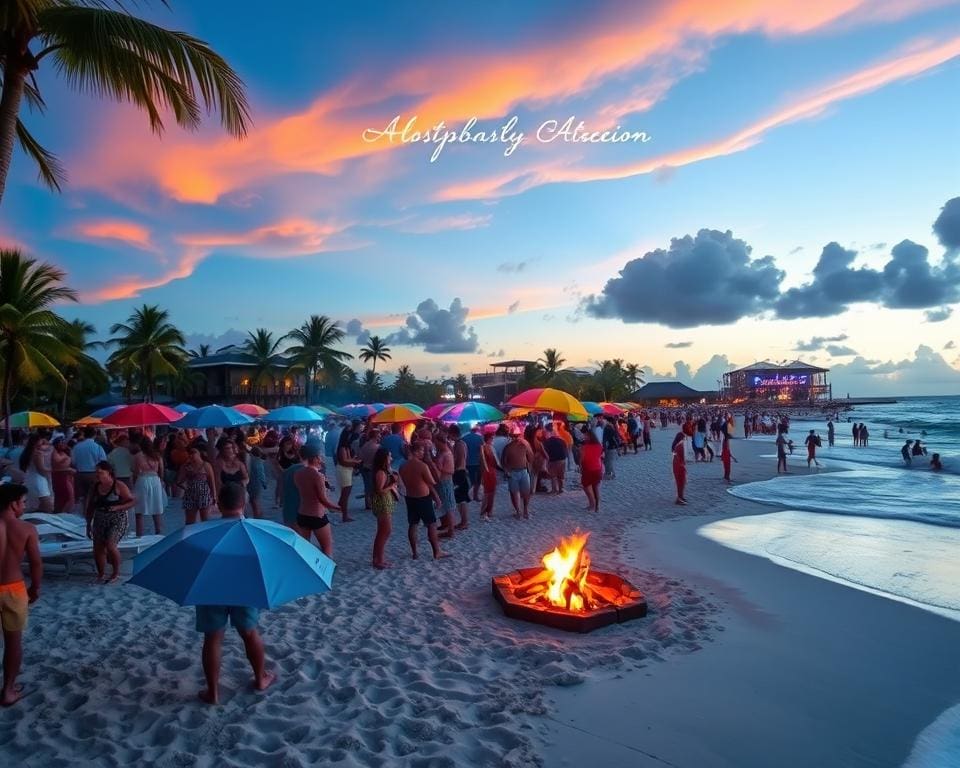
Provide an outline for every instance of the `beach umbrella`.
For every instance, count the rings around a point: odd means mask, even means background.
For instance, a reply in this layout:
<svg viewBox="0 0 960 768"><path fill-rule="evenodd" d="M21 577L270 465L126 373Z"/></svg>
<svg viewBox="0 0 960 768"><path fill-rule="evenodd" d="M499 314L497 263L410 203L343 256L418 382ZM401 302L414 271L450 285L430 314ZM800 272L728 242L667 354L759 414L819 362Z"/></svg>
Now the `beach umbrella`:
<svg viewBox="0 0 960 768"><path fill-rule="evenodd" d="M276 423L301 424L322 422L324 418L309 408L303 406L291 405L272 410L260 419L265 422Z"/></svg>
<svg viewBox="0 0 960 768"><path fill-rule="evenodd" d="M101 425L102 423L101 419L90 415L82 418L74 422L74 426L94 426Z"/></svg>
<svg viewBox="0 0 960 768"><path fill-rule="evenodd" d="M553 411L557 413L587 415L584 406L578 400L564 391L551 388L537 388L524 391L508 401L507 405L525 407L535 410Z"/></svg>
<svg viewBox="0 0 960 768"><path fill-rule="evenodd" d="M240 404L232 407L235 408L233 409L243 414L254 418L258 418L266 415L270 411L256 404L249 403Z"/></svg>
<svg viewBox="0 0 960 768"><path fill-rule="evenodd" d="M443 411L451 407L454 404L447 402L443 402L432 405L423 412L423 417L431 419L437 419L441 415Z"/></svg>
<svg viewBox="0 0 960 768"><path fill-rule="evenodd" d="M167 424L178 421L183 415L169 407L152 403L139 403L123 407L102 418L103 425L117 427L141 427L154 425Z"/></svg>
<svg viewBox="0 0 960 768"><path fill-rule="evenodd" d="M595 415L603 413L603 410L599 403L590 401L583 401L582 403L583 407L587 414L591 415Z"/></svg>
<svg viewBox="0 0 960 768"><path fill-rule="evenodd" d="M624 408L618 404L607 402L602 402L597 404L602 408L601 412L606 415L611 415L615 416L620 415L630 409Z"/></svg>
<svg viewBox="0 0 960 768"><path fill-rule="evenodd" d="M405 405L399 404L386 406L382 411L374 415L370 419L371 423L402 423L415 421L423 418L422 414L416 412L412 410Z"/></svg>
<svg viewBox="0 0 960 768"><path fill-rule="evenodd" d="M440 415L439 420L445 422L465 423L470 422L486 422L499 421L505 419L505 414L489 404L474 401L452 405Z"/></svg>
<svg viewBox="0 0 960 768"><path fill-rule="evenodd" d="M197 410L196 407L186 403L181 403L173 407L173 409L182 414L185 414Z"/></svg>
<svg viewBox="0 0 960 768"><path fill-rule="evenodd" d="M326 406L319 404L309 406L309 409L319 415L324 416L328 416L335 415L335 412Z"/></svg>
<svg viewBox="0 0 960 768"><path fill-rule="evenodd" d="M60 422L53 418L43 413L31 411L22 411L10 415L9 420L9 426L12 428L22 428L27 429L41 427L52 427L59 426ZM2 426L7 426L5 419Z"/></svg>
<svg viewBox="0 0 960 768"><path fill-rule="evenodd" d="M123 405L111 405L99 409L91 413L90 416L98 419L102 419L127 406Z"/></svg>
<svg viewBox="0 0 960 768"><path fill-rule="evenodd" d="M382 408L378 410L373 404L350 404L339 409L339 413L344 416L351 419L365 419L373 416L383 410Z"/></svg>
<svg viewBox="0 0 960 768"><path fill-rule="evenodd" d="M422 415L424 414L424 409L417 404L409 403L403 403L399 404L406 407L412 411L416 412Z"/></svg>
<svg viewBox="0 0 960 768"><path fill-rule="evenodd" d="M184 415L177 423L177 427L194 428L203 428L216 427L221 428L245 425L253 423L254 419L240 412L233 408L216 405L211 405L194 410Z"/></svg>
<svg viewBox="0 0 960 768"><path fill-rule="evenodd" d="M335 563L308 541L289 528L271 521L231 518L193 524L178 530L135 557L132 577L129 582L169 598L180 605L218 605L272 608L307 595L323 593L330 590Z"/></svg>

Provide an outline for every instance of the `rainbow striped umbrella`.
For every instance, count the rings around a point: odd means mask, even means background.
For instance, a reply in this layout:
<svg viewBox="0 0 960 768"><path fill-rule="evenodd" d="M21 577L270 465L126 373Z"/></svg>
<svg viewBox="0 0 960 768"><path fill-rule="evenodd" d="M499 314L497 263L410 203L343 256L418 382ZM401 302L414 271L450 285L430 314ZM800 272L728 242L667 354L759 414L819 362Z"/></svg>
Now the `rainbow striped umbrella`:
<svg viewBox="0 0 960 768"><path fill-rule="evenodd" d="M370 423L403 423L415 421L424 417L422 415L402 404L388 405L381 411L370 418Z"/></svg>
<svg viewBox="0 0 960 768"><path fill-rule="evenodd" d="M431 419L436 419L447 409L454 405L446 401L432 405L423 412L423 417Z"/></svg>
<svg viewBox="0 0 960 768"><path fill-rule="evenodd" d="M59 426L60 422L44 413L29 411L15 413L10 415L9 420L9 426L12 428L25 428L52 427ZM7 426L6 421L3 421L3 427Z"/></svg>
<svg viewBox="0 0 960 768"><path fill-rule="evenodd" d="M501 411L488 404L480 402L468 402L452 405L441 414L439 419L444 422L466 423L471 422L490 422L503 420L505 416Z"/></svg>
<svg viewBox="0 0 960 768"><path fill-rule="evenodd" d="M244 403L232 407L237 411L247 416L254 418L259 418L270 412L267 409L252 403Z"/></svg>
<svg viewBox="0 0 960 768"><path fill-rule="evenodd" d="M507 404L513 406L527 407L536 410L552 411L557 413L583 415L587 413L582 403L564 391L551 388L534 388L521 393L510 400Z"/></svg>
<svg viewBox="0 0 960 768"><path fill-rule="evenodd" d="M102 419L90 415L82 418L74 422L74 426L94 426L102 424Z"/></svg>

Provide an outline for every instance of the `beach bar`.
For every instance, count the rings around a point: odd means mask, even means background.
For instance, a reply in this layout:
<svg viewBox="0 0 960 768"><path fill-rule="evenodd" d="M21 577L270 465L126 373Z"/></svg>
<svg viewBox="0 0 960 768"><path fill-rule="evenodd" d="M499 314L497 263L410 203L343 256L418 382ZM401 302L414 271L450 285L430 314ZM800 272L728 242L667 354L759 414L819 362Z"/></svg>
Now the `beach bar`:
<svg viewBox="0 0 960 768"><path fill-rule="evenodd" d="M765 360L724 374L722 396L724 400L735 403L753 401L809 402L832 399L832 388L827 379L828 369L815 366L797 360L784 364L776 364Z"/></svg>

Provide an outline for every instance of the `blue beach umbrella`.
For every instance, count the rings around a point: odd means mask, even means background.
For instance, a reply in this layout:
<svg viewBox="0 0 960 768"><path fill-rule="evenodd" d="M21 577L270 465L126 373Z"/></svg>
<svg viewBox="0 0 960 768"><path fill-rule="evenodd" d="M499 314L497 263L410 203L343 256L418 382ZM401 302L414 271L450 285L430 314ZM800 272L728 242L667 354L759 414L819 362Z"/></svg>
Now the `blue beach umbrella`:
<svg viewBox="0 0 960 768"><path fill-rule="evenodd" d="M221 428L245 425L253 423L254 419L230 407L211 405L187 412L183 417L176 422L177 427L196 428L203 428L216 427Z"/></svg>
<svg viewBox="0 0 960 768"><path fill-rule="evenodd" d="M302 406L291 405L272 410L266 415L261 417L261 421L272 423L303 424L322 422L325 418L309 408Z"/></svg>
<svg viewBox="0 0 960 768"><path fill-rule="evenodd" d="M211 605L244 606L268 609L307 595L324 593L331 588L335 563L314 546L291 529L271 521L236 518L216 520L185 526L135 557L133 577L128 582L169 598L180 605Z"/></svg>
<svg viewBox="0 0 960 768"><path fill-rule="evenodd" d="M181 403L175 406L174 405L174 410L184 414L197 410L195 407L187 403Z"/></svg>
<svg viewBox="0 0 960 768"><path fill-rule="evenodd" d="M583 401L582 404L584 408L589 415L594 415L603 413L603 408L599 403L593 402Z"/></svg>
<svg viewBox="0 0 960 768"><path fill-rule="evenodd" d="M380 412L383 408L378 408L373 404L350 404L339 409L339 413L344 416L351 419L366 419Z"/></svg>
<svg viewBox="0 0 960 768"><path fill-rule="evenodd" d="M122 405L112 405L101 408L91 413L90 416L101 419L114 413L126 406Z"/></svg>

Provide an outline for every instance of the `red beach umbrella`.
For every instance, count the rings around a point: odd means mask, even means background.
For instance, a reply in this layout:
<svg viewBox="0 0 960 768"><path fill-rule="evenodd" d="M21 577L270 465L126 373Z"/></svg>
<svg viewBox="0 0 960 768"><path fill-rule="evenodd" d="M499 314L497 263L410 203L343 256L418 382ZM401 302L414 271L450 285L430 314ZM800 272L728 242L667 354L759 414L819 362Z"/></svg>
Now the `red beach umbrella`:
<svg viewBox="0 0 960 768"><path fill-rule="evenodd" d="M141 427L176 422L184 415L169 407L152 403L139 403L122 408L103 418L101 423L105 426L128 427Z"/></svg>

